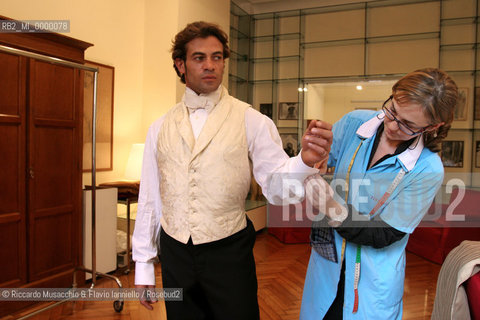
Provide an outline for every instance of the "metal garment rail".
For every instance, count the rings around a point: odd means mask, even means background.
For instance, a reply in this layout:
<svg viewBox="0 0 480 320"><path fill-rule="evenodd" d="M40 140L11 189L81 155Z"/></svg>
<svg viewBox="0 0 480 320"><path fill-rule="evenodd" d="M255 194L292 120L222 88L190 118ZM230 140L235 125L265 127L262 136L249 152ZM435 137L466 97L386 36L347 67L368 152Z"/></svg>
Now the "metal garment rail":
<svg viewBox="0 0 480 320"><path fill-rule="evenodd" d="M123 288L121 282L117 277L96 271L96 135L97 101L98 68L90 67L77 63L53 57L35 53L2 45L0 45L0 51L12 54L26 57L58 65L70 67L92 72L94 73L93 94L92 119L92 175L91 179L92 189L92 206L91 210L92 232L92 268L88 269L84 266L77 266L74 271L72 288L77 288L76 271L80 270L92 274L92 280L91 289L95 286L97 274L98 275L115 280L119 288ZM63 303L71 300L70 299L66 299L37 310L18 319L25 319ZM122 300L116 300L114 304L115 311L119 312L123 309L124 301Z"/></svg>

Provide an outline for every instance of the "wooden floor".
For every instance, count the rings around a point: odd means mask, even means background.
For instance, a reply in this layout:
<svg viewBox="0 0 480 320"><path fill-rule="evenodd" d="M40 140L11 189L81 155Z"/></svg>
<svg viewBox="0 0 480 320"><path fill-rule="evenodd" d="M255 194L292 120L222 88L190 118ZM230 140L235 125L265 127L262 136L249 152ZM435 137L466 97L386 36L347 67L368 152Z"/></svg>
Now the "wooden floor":
<svg viewBox="0 0 480 320"><path fill-rule="evenodd" d="M258 296L262 320L298 319L304 280L311 247L307 244L285 245L264 231L258 234L254 251L257 267L257 272L259 287ZM435 294L436 282L440 268L439 266L407 252L407 262L404 301L404 314L403 319L430 319ZM113 308L112 302L81 302L68 302L34 316L29 319L153 319L157 320L166 319L164 304L160 302L156 304L153 311L148 311L136 301L126 301L122 313L116 313ZM120 275L123 287L134 287L134 271L127 275ZM95 287L113 287L117 286L110 280L100 279ZM157 285L161 286L161 267L157 266L156 271ZM27 313L23 312L2 319L15 319Z"/></svg>

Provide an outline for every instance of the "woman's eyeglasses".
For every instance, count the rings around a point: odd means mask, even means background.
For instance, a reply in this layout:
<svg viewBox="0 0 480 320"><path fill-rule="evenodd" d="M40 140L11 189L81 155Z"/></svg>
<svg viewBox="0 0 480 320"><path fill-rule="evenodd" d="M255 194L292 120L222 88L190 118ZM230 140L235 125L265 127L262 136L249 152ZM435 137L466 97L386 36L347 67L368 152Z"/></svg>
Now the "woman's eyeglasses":
<svg viewBox="0 0 480 320"><path fill-rule="evenodd" d="M427 129L431 126L430 125L420 129L421 130L415 130L411 128L403 122L401 120L397 119L395 115L393 113L387 106L387 104L391 101L393 106L393 96L391 96L382 104L382 109L385 115L389 120L394 121L396 122L400 130L406 134L410 136L414 136L422 133Z"/></svg>

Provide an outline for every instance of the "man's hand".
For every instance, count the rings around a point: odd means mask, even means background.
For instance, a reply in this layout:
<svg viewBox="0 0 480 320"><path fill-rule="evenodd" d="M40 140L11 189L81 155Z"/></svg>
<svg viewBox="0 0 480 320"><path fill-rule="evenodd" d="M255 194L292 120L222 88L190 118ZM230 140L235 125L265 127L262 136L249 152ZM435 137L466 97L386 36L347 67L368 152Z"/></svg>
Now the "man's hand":
<svg viewBox="0 0 480 320"><path fill-rule="evenodd" d="M302 138L302 145L301 156L304 163L312 168L316 163L324 161L328 158L333 137L332 129L332 125L326 122L317 120L312 120L309 125Z"/></svg>
<svg viewBox="0 0 480 320"><path fill-rule="evenodd" d="M149 310L153 310L153 308L152 304L158 302L154 293L155 287L154 285L135 285L136 290L139 294L140 299L140 303L147 309Z"/></svg>

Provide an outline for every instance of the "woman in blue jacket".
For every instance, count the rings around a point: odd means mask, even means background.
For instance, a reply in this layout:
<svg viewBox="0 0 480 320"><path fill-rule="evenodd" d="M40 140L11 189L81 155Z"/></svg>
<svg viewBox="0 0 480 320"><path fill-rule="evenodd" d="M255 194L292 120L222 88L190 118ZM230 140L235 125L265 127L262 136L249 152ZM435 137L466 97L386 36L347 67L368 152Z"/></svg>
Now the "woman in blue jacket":
<svg viewBox="0 0 480 320"><path fill-rule="evenodd" d="M443 167L438 152L440 143L446 136L451 124L458 94L456 84L447 74L437 69L423 69L407 74L392 87L392 94L384 103L381 112L355 110L345 116L333 126L333 142L328 162L328 167L334 167L335 195L331 187L318 175L306 181L309 187L320 188L328 192L312 192L308 197L314 206L331 219L329 223L333 228L320 221L314 223L311 236L312 250L304 287L300 319L401 319L405 264L405 249L409 235L421 221L443 181Z"/></svg>

